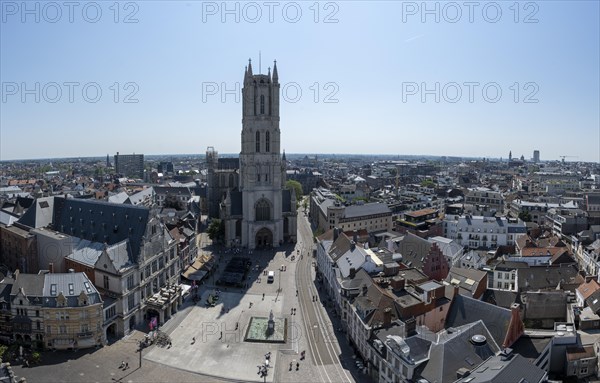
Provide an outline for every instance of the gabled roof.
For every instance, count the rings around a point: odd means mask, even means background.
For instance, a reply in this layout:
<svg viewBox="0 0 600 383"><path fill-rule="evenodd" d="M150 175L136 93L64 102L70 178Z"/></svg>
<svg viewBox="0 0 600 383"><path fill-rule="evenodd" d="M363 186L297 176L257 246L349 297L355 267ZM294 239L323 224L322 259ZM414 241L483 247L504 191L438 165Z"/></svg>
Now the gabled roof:
<svg viewBox="0 0 600 383"><path fill-rule="evenodd" d="M525 358L518 354L513 354L508 358L498 355L493 356L471 371L469 375L456 381L455 383L506 383L510 382L521 383L519 382L538 383L543 382L546 376L546 372L537 366L531 363Z"/></svg>
<svg viewBox="0 0 600 383"><path fill-rule="evenodd" d="M55 197L45 197L43 198L38 198L23 215L18 222L29 227L34 228L46 227L53 222L53 216Z"/></svg>
<svg viewBox="0 0 600 383"><path fill-rule="evenodd" d="M462 295L466 295L472 297L479 285L482 281L488 274L484 271L467 268L452 267L449 272L448 276L446 277L446 281L452 285L458 285L462 292Z"/></svg>
<svg viewBox="0 0 600 383"><path fill-rule="evenodd" d="M150 210L144 207L125 204L112 204L107 202L56 197L54 205L54 220L53 229L66 234L96 242L106 243L112 245L128 240L129 244L127 248L129 256L132 262L137 259L150 217Z"/></svg>
<svg viewBox="0 0 600 383"><path fill-rule="evenodd" d="M23 289L24 294L28 297L42 297L43 293L44 281L44 274L21 274L21 273L16 276L15 282L12 284L11 296L18 294L19 290Z"/></svg>
<svg viewBox="0 0 600 383"><path fill-rule="evenodd" d="M569 264L565 266L547 266L536 266L518 270L518 276L517 280L519 289L530 291L531 290L555 289L560 286L565 288L565 285L574 286L578 286L586 280L580 275L576 265Z"/></svg>
<svg viewBox="0 0 600 383"><path fill-rule="evenodd" d="M45 274L43 289L43 305L49 307L56 307L58 294L62 294L66 299L68 307L75 307L79 306L78 299L82 291L87 297L87 304L94 304L102 302L99 293L93 284L88 278L86 274L82 272L76 273L51 273Z"/></svg>
<svg viewBox="0 0 600 383"><path fill-rule="evenodd" d="M445 327L448 328L460 326L475 322L479 320L483 321L492 334L496 343L502 346L509 328L511 319L511 311L507 309L465 296L457 295L452 302L451 307L446 318L446 322Z"/></svg>
<svg viewBox="0 0 600 383"><path fill-rule="evenodd" d="M418 374L432 383L436 382L441 383L452 382L456 380L458 369L464 369L471 370L501 350L495 341L490 331L481 320L452 329L448 329L437 334L437 340L432 344L429 355L429 360L424 366L417 369ZM476 335L483 336L481 343L474 343L472 339Z"/></svg>
<svg viewBox="0 0 600 383"><path fill-rule="evenodd" d="M594 279L590 279L590 281L581 285L576 289L579 294L582 298L584 300L588 298L590 296L596 291L600 290L600 284Z"/></svg>
<svg viewBox="0 0 600 383"><path fill-rule="evenodd" d="M424 260L428 255L432 245L430 242L411 233L408 233L402 237L397 239L393 239L393 250L402 255L402 263L407 266L411 267L422 268Z"/></svg>

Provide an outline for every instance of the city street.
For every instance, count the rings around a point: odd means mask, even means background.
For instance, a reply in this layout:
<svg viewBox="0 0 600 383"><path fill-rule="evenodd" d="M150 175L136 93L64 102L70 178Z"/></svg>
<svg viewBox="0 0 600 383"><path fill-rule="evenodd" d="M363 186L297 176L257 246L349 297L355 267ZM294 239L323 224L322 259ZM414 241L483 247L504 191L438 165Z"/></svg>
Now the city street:
<svg viewBox="0 0 600 383"><path fill-rule="evenodd" d="M42 353L42 364L28 368L14 366L16 375L26 377L29 382L154 382L176 381L180 382L197 381L224 382L239 381L272 382L345 382L366 381L366 375L360 374L354 365L353 354L342 333L333 330L339 326L337 318L330 319L330 314L324 306L314 281L315 271L312 262L313 237L307 220L300 210L298 222L298 243L272 251L261 250L237 253L212 246L205 234L197 236L201 252L213 251L219 265L217 272L202 284L199 290L200 300L195 304L191 296L187 297L181 310L160 328L169 335L173 345L169 348L154 345L143 350L141 368L138 347L139 340L145 336L145 332L137 331L122 340L97 350ZM287 342L283 344L247 342L243 340L250 317L268 317L271 310L275 318L287 318ZM224 287L215 285L227 263L234 256L250 257L252 264L245 288ZM260 377L257 368L265 362L264 354L271 352L267 377ZM205 307L208 294L214 294L217 288L221 290L217 304L213 307ZM273 271L275 275L273 283L267 283L267 271ZM130 368L124 370L118 367L125 361ZM304 360L300 356L301 350L306 352Z"/></svg>

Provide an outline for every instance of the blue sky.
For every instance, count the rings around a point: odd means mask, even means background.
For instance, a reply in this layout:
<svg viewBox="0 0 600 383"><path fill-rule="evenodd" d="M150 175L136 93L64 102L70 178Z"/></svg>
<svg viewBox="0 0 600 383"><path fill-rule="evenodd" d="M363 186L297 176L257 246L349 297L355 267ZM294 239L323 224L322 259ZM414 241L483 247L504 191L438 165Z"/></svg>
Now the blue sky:
<svg viewBox="0 0 600 383"><path fill-rule="evenodd" d="M584 1L499 2L479 2L470 10L464 3L428 2L424 10L422 2L274 2L271 21L268 2L229 2L225 7L222 2L167 1L109 2L76 2L71 10L61 2L28 2L0 0L0 73L2 88L0 119L0 160L35 158L111 155L115 153L204 153L209 145L226 154L240 151L241 104L225 91L242 85L244 67L251 56L257 73L260 50L263 74L276 58L282 87L288 91L281 104L282 147L289 153L366 153L506 157L511 149L514 156L532 157L533 149L539 149L543 161L569 155L583 161L600 161L599 1Z"/></svg>

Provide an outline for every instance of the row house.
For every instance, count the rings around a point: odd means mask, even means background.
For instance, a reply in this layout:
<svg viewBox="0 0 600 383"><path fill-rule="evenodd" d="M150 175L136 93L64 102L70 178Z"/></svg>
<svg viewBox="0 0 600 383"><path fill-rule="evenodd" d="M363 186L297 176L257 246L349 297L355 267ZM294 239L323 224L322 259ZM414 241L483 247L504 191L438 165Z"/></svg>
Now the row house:
<svg viewBox="0 0 600 383"><path fill-rule="evenodd" d="M37 274L24 274L17 270L13 278L7 277L0 284L3 290L1 305L6 319L0 329L3 339L8 342L33 346L37 348L62 349L77 349L101 346L105 341L102 325L102 312L103 302L99 293L85 273L57 273L41 272Z"/></svg>
<svg viewBox="0 0 600 383"><path fill-rule="evenodd" d="M505 199L501 192L492 190L488 188L480 187L475 188L469 188L465 195L465 203L475 205L483 205L487 206L491 209L496 211L502 213L504 209Z"/></svg>
<svg viewBox="0 0 600 383"><path fill-rule="evenodd" d="M93 200L54 197L51 229L43 229L54 234L45 236L46 240L62 241L58 247L49 242L42 248L46 251L61 249L60 253L45 255L46 259L54 258L53 266L56 271L74 270L86 273L107 302L103 309L103 328L108 338L125 336L135 327L149 322L150 318L156 317L159 323L163 323L181 306L181 289L177 284L183 266L177 252L178 243L173 239L155 211L139 205L117 204Z"/></svg>
<svg viewBox="0 0 600 383"><path fill-rule="evenodd" d="M475 248L496 248L500 246L514 245L518 238L527 234L527 229L525 223L518 219L502 217L489 217L465 215L463 216L446 216L444 220L444 236L456 241L464 247Z"/></svg>

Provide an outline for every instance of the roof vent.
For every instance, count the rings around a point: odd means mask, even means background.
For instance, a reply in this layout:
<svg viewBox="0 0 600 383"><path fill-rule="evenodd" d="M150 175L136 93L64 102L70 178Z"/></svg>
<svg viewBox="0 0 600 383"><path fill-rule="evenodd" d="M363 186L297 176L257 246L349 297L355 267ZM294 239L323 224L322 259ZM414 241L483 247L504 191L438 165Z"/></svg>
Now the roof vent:
<svg viewBox="0 0 600 383"><path fill-rule="evenodd" d="M479 346L485 345L487 341L486 337L485 336L480 334L476 334L471 337L471 341L474 345Z"/></svg>

